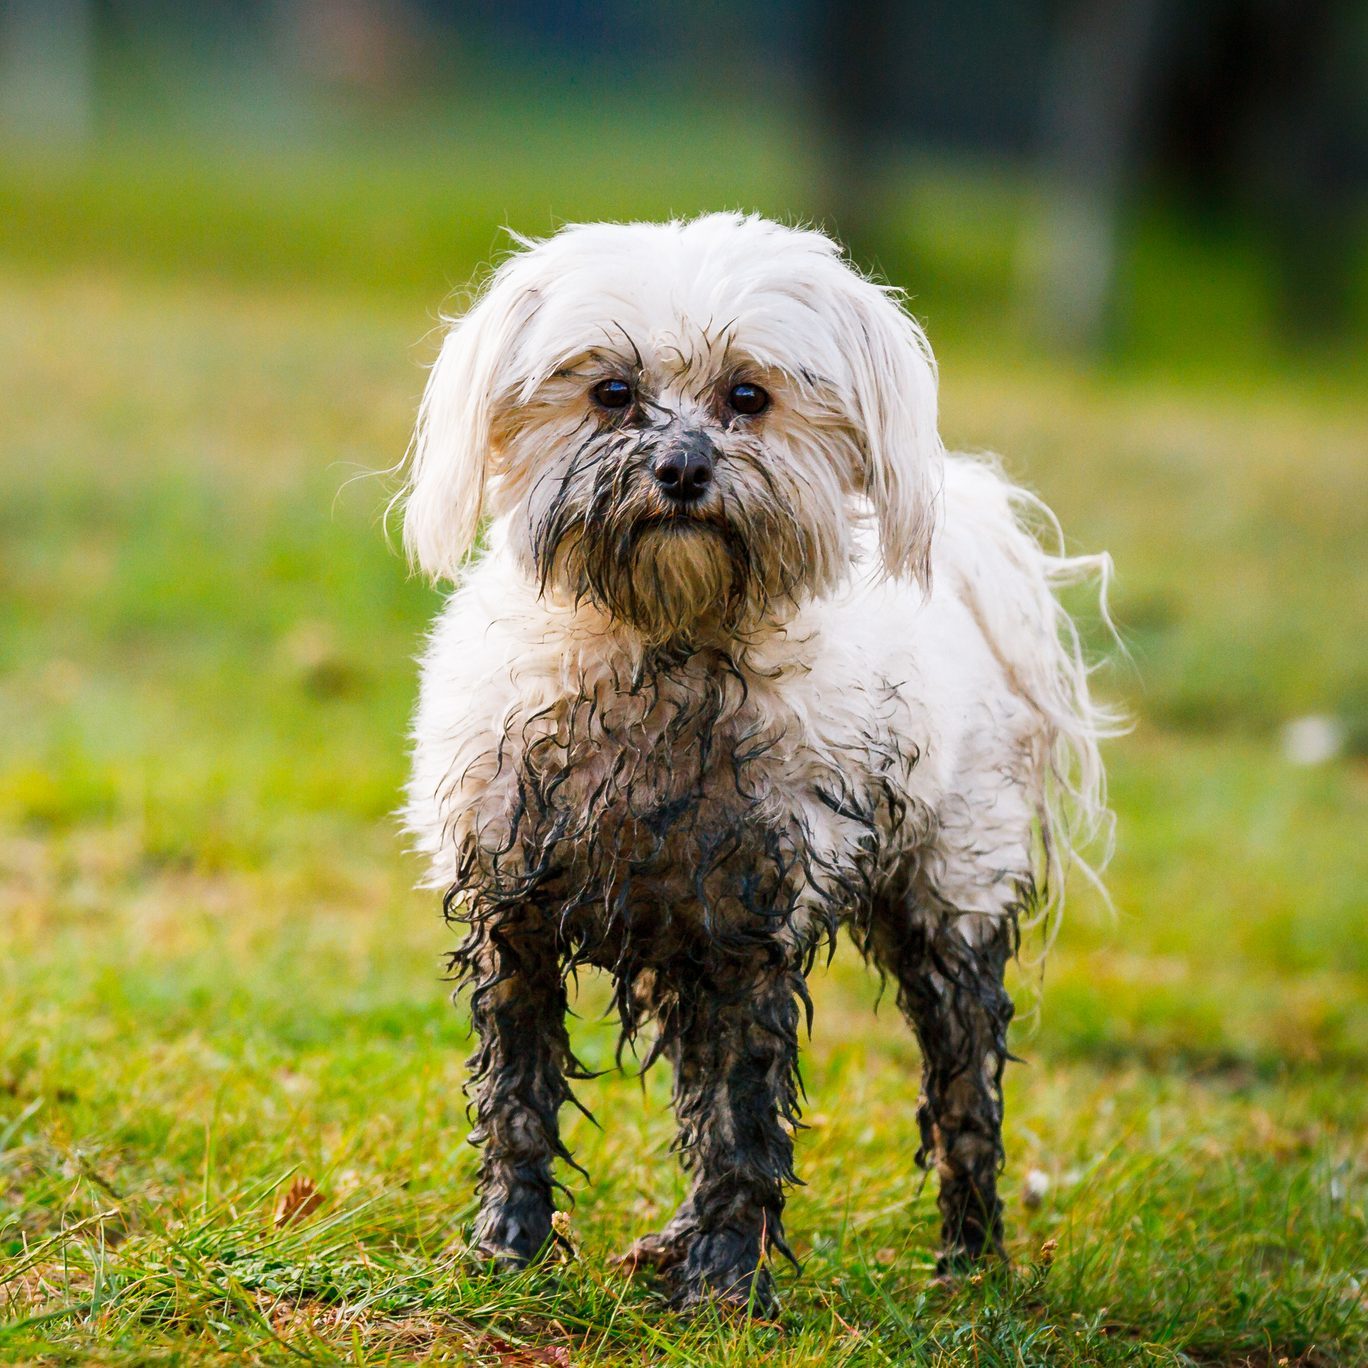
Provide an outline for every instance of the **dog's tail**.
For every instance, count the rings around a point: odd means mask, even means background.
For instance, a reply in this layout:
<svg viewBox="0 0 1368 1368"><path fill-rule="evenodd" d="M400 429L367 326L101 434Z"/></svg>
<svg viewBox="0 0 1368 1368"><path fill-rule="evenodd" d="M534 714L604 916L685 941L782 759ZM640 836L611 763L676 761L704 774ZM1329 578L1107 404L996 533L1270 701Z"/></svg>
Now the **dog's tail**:
<svg viewBox="0 0 1368 1368"><path fill-rule="evenodd" d="M1098 742L1126 730L1125 715L1093 698L1090 681L1102 653L1091 659L1071 606L1088 611L1105 643L1122 650L1107 604L1113 564L1107 553L1068 556L1058 518L1040 498L1009 481L992 460L952 455L946 462L944 494L947 514L943 530L968 541L951 560L964 596L1012 689L1038 719L1031 756L1039 838L1036 902L1022 930L1042 930L1042 955L1050 946L1062 912L1066 874L1074 868L1110 903L1099 875L1112 853L1114 820L1107 803L1106 777Z"/></svg>

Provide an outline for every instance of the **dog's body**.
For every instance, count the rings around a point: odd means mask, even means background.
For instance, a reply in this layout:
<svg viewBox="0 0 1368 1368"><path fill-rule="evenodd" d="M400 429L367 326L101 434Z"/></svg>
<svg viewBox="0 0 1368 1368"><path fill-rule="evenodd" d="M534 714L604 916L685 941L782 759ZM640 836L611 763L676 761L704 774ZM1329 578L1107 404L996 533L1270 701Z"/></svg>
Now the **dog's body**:
<svg viewBox="0 0 1368 1368"><path fill-rule="evenodd" d="M470 929L453 965L470 987L479 1042L472 1083L483 1155L477 1249L521 1263L550 1238L557 1117L576 1067L564 1028L566 973L587 962L613 974L625 1034L650 1021L671 1064L691 1196L664 1231L635 1245L632 1256L667 1273L679 1303L709 1296L767 1304L766 1250L782 1248L783 1187L791 1178L799 1024L813 956L842 923L893 981L925 1054L918 1160L940 1170L944 1266L1000 1247L1001 1076L1012 1009L1001 974L1062 846L1061 799L1092 821L1100 801L1096 711L1071 627L1051 589L1100 564L1048 556L1017 517L1034 504L986 464L941 453L935 431L934 380L922 336L885 292L854 275L820 236L720 214L690 223L573 229L512 259L443 348L421 419L405 532L427 569L453 575L485 505L493 515L486 552L439 617L424 664L407 819L453 912Z"/></svg>

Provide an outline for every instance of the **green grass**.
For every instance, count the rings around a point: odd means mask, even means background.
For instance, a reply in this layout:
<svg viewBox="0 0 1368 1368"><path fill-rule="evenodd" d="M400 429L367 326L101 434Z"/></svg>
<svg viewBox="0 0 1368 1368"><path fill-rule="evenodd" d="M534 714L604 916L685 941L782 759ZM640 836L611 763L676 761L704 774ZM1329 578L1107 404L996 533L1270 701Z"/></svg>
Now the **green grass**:
<svg viewBox="0 0 1368 1368"><path fill-rule="evenodd" d="M959 445L996 447L1054 503L1078 546L1109 545L1121 571L1116 606L1135 658L1106 677L1140 722L1110 753L1120 832L1111 919L1080 891L1047 967L1040 1018L1020 1031L1008 1084L1009 1244L1016 1268L949 1291L931 1286L935 1194L913 1167L918 1061L910 1035L847 948L816 986L816 1027L804 1064L810 1101L789 1225L804 1271L781 1271L782 1318L770 1326L677 1320L607 1260L679 1199L664 1071L582 1085L605 1130L570 1117L571 1144L594 1176L571 1214L577 1261L498 1282L448 1254L472 1209L461 1083L468 1031L440 979L446 932L392 826L420 633L436 602L384 544L384 481L349 477L390 464L404 448L433 306L485 250L493 220L477 202L438 282L436 239L358 290L342 190L324 213L271 184L237 236L217 212L162 226L147 255L87 240L113 215L132 232L148 215L135 189L106 204L118 163L31 194L36 170L3 181L49 249L42 259L5 233L0 281L0 1359L59 1362L484 1360L532 1363L1053 1363L1352 1364L1368 1358L1368 874L1362 462L1368 419L1342 372L1181 377L1079 371L951 319L943 349L945 431ZM1277 742L1283 720L1309 711L1339 715L1352 738L1346 757L1315 769L1289 766ZM312 279L295 247L255 280L272 223L293 212L324 259ZM608 1063L614 1038L591 985L573 1035L587 1063ZM303 1174L325 1194L317 1211L279 1230L271 1217L282 1189ZM354 223L421 178L416 171L355 200ZM242 254L209 270L216 232ZM1029 1170L1050 1180L1038 1203L1024 1196Z"/></svg>

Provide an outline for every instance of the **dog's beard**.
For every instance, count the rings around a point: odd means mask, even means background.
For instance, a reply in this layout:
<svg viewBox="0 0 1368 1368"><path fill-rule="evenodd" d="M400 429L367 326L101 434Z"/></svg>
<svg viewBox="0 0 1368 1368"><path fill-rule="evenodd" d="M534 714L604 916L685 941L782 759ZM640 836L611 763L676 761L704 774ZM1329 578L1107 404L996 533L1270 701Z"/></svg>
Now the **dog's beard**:
<svg viewBox="0 0 1368 1368"><path fill-rule="evenodd" d="M760 626L777 605L794 602L809 582L814 560L809 538L772 480L745 478L759 470L758 464L733 457L728 481L695 510L671 510L652 485L646 464L637 460L613 462L613 442L607 451L571 464L531 529L532 561L542 588L592 602L617 620L630 624L648 644L691 643L743 634Z"/></svg>
<svg viewBox="0 0 1368 1368"><path fill-rule="evenodd" d="M691 639L714 631L732 635L756 614L756 587L750 579L746 548L729 529L687 519L661 520L650 517L628 527L620 537L585 529L567 550L567 566L578 560L577 593L590 598L616 618L631 624L648 643L659 644L676 638Z"/></svg>

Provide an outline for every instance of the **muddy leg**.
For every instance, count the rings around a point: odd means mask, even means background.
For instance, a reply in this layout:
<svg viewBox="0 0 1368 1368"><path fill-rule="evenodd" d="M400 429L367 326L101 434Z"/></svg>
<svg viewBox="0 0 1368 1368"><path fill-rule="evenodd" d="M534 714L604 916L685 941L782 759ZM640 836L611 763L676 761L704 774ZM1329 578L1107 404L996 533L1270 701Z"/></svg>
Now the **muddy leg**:
<svg viewBox="0 0 1368 1368"><path fill-rule="evenodd" d="M792 1140L789 1126L798 1116L797 1085L799 1002L805 995L800 974L787 965L748 967L717 982L692 983L673 1001L661 1025L675 1073L675 1104L680 1126L679 1149L694 1182L690 1197L661 1236L652 1237L657 1263L670 1275L673 1302L683 1307L711 1299L769 1314L774 1304L772 1277L763 1262L772 1248L788 1255L781 1228L785 1185L794 1181Z"/></svg>
<svg viewBox="0 0 1368 1368"><path fill-rule="evenodd" d="M480 1207L472 1232L472 1243L480 1254L517 1267L539 1254L552 1232L554 1161L558 1158L572 1162L559 1137L558 1110L570 1096L565 1073L574 1066L565 1026L566 996L554 947L527 940L517 941L491 930L469 963L478 963L479 980L471 995L472 1020L480 1045L470 1061L469 1093L476 1123L471 1138L483 1150L478 1183Z"/></svg>
<svg viewBox="0 0 1368 1368"><path fill-rule="evenodd" d="M876 954L898 983L898 1001L915 1030L923 1055L923 1092L918 1111L921 1144L916 1161L924 1167L935 1166L940 1180L939 1204L942 1220L942 1238L937 1267L941 1275L959 1271L987 1253L1002 1254L1002 1219L996 1179L1003 1162L1001 1077L1008 1054L1007 1034L1014 1008L1002 980L1014 941L1013 924L976 918L963 929L975 932L972 944L955 918L946 916L930 929L886 930L874 940Z"/></svg>

